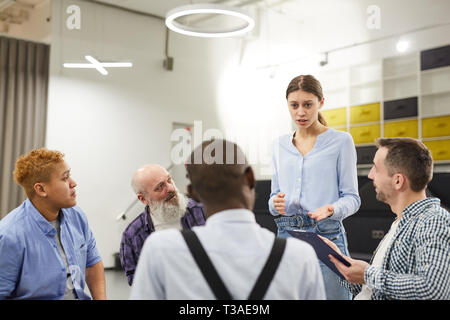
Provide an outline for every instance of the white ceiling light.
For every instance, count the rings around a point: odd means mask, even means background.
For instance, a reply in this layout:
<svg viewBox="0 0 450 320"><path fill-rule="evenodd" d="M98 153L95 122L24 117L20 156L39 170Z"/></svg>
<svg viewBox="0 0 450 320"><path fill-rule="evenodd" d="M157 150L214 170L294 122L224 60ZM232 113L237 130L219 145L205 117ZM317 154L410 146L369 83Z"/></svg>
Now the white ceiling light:
<svg viewBox="0 0 450 320"><path fill-rule="evenodd" d="M130 62L100 62L96 59L89 55L85 55L85 59L91 63L65 63L62 65L66 68L80 68L85 69L94 68L98 70L102 75L107 75L108 73L106 69L104 68L117 67L132 67L132 63Z"/></svg>
<svg viewBox="0 0 450 320"><path fill-rule="evenodd" d="M409 47L409 42L404 40L400 40L402 41L397 42L396 47L397 51L402 53L406 51Z"/></svg>
<svg viewBox="0 0 450 320"><path fill-rule="evenodd" d="M108 73L106 69L102 66L100 62L91 56L86 54L85 59L92 63L93 66L103 75L107 75Z"/></svg>
<svg viewBox="0 0 450 320"><path fill-rule="evenodd" d="M187 5L175 8L171 10L167 13L165 22L167 27L173 31L187 35L201 37L223 37L238 36L250 31L254 28L255 22L253 18L244 10L238 8L216 4L194 4L192 5ZM197 27L188 26L175 21L178 18L195 14L211 14L231 16L238 18L244 21L244 24L237 27L230 28L219 31L215 31Z"/></svg>

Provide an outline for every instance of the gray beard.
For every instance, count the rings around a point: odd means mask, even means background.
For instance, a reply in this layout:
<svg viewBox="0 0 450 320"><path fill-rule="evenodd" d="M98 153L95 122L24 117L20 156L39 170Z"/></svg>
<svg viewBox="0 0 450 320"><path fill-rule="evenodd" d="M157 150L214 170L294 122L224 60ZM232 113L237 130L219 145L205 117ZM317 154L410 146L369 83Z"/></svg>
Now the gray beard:
<svg viewBox="0 0 450 320"><path fill-rule="evenodd" d="M187 203L186 197L177 190L176 192L178 200L175 204L163 201L157 202L150 202L149 207L150 214L152 218L155 225L179 222L181 218L185 215Z"/></svg>

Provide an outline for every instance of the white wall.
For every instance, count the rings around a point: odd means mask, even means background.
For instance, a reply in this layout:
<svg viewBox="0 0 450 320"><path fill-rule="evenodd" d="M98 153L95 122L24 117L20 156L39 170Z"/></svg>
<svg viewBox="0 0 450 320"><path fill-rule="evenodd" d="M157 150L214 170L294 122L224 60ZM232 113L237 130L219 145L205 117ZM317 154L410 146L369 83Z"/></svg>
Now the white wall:
<svg viewBox="0 0 450 320"><path fill-rule="evenodd" d="M122 231L131 220L144 207L138 204L127 221L117 222L114 218L124 210L135 197L130 186L130 180L133 173L140 165L153 162L167 167L170 163L170 154L172 121L192 123L196 120L203 120L203 130L218 126L215 89L220 65L209 53L212 42L171 34L169 52L175 59L173 71L163 70L165 27L163 22L155 19L85 2L63 1L53 1L53 30L46 147L60 150L66 154L66 158L72 169L72 175L77 183L78 203L87 215L106 267L113 267L113 253L118 251ZM82 62L87 53L103 61L132 61L134 65L132 69L109 69L109 76L103 76L95 70L67 69L62 68L63 62ZM81 8L81 30L68 30L65 25L67 6L76 2Z"/></svg>
<svg viewBox="0 0 450 320"><path fill-rule="evenodd" d="M361 29L353 32L346 22L336 30L339 17L327 19L318 8L296 12L287 17L276 10L261 11L256 30L244 39L208 39L188 37L170 32L169 54L175 58L174 71L163 70L165 28L162 21L84 2L62 0L53 2L53 17L47 141L47 147L64 151L78 185L78 202L88 216L106 267L113 266L113 253L118 251L121 233L131 219L116 223L115 218L135 198L130 186L130 178L135 169L144 163L155 162L166 166L170 164L171 129L173 122L190 123L201 119L204 132L216 127L224 137L238 142L247 154L258 179L270 178L270 142L279 135L290 131L292 127L284 96L287 84L295 75L319 72L317 52L343 43L350 44L364 39L385 36L393 32L388 29L406 31L409 19L418 19L417 14L398 13L400 8L388 1L381 1L387 10L382 17L382 31L367 30L365 25L367 1L351 6L349 1L341 10L343 22L351 17L362 24ZM394 38L333 53L330 57L329 69L396 55ZM106 78L94 70L62 69L62 62L83 62L85 54L90 54L104 61L133 61L133 69L109 69L110 74ZM421 50L447 44L450 28L447 26L409 34L413 50ZM66 7L74 2L81 7L82 19L81 30L69 30L65 27ZM445 2L436 0L424 11L423 24L443 21ZM134 217L143 206L136 206L130 217ZM319 19L312 24L307 22L310 17ZM419 2L414 0L413 7L419 6Z"/></svg>
<svg viewBox="0 0 450 320"><path fill-rule="evenodd" d="M258 179L270 179L270 144L278 135L292 131L292 125L285 99L285 90L291 79L297 75L310 73L317 76L320 82L320 72L399 55L396 49L397 40L404 39L410 42L409 52L418 51L450 44L448 36L450 32L449 16L450 2L445 0L435 0L426 4L421 0L407 1L374 1L370 0L337 2L332 0L324 0L319 2L312 3L305 1L299 6L297 1L288 1L280 7L261 11L259 15L259 27L255 35L244 41L244 50L231 51L227 67L221 75L218 91L218 103L221 125L224 131L232 130L234 135L239 137L254 163L255 170ZM368 29L366 23L368 16L366 9L371 4L379 5L381 9L381 29ZM332 52L329 56L329 64L323 68L319 67L320 52L376 39L385 39ZM409 33L409 30L445 23L448 25ZM403 33L400 37L389 37L390 35Z"/></svg>

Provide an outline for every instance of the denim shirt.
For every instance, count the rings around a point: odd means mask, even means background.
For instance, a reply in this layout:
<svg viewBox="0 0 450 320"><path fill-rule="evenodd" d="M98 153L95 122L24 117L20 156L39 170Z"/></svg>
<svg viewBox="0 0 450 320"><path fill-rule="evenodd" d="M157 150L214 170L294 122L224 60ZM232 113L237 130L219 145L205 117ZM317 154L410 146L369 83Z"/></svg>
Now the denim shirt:
<svg viewBox="0 0 450 320"><path fill-rule="evenodd" d="M282 136L274 141L272 157L273 170L269 208L270 213L275 216L279 215L274 206L273 201L277 193L281 192L285 193L286 207L286 216L304 215L330 203L334 206L334 213L328 220L341 221L358 211L361 202L358 191L356 150L351 136L348 133L329 128L319 135L312 150L303 156L293 144L294 133Z"/></svg>
<svg viewBox="0 0 450 320"><path fill-rule="evenodd" d="M0 299L59 299L63 298L67 284L71 280L69 285L73 286L79 299L92 299L84 292L85 280L85 269L94 265L101 260L93 234L88 225L87 219L83 211L77 206L60 210L60 232L61 242L65 252L72 279L67 279L66 267L58 248L55 237L57 230L42 216L28 198L17 208L12 211L0 221Z"/></svg>

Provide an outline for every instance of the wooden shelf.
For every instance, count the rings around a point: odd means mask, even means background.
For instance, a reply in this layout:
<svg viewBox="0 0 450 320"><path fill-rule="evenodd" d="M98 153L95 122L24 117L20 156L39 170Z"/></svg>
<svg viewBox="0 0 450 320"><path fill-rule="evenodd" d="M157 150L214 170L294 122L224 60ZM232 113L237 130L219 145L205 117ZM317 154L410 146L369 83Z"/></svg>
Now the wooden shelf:
<svg viewBox="0 0 450 320"><path fill-rule="evenodd" d="M419 95L424 96L428 96L439 95L443 95L450 94L450 90L442 90L444 91L428 92L423 92Z"/></svg>
<svg viewBox="0 0 450 320"><path fill-rule="evenodd" d="M384 123L389 123L402 121L417 120L418 120L418 119L417 115L416 117L412 117L398 118L386 120L384 120Z"/></svg>
<svg viewBox="0 0 450 320"><path fill-rule="evenodd" d="M408 78L418 77L418 73L416 72L412 73L404 74L399 75L389 76L383 78L384 81L388 81L397 80L401 79Z"/></svg>
<svg viewBox="0 0 450 320"><path fill-rule="evenodd" d="M450 61L445 54L450 48L445 47L404 54L379 60L375 60L339 69L335 71L328 69L323 77L332 88L326 90L327 85L323 84L326 102L329 94L327 109L346 108L348 125L339 127L346 130L350 133L355 133L361 130L351 130L359 127L380 126L380 137L395 132L397 122L402 125L409 121L417 121L417 135L412 133L415 129L404 134L411 135L423 141L433 141L450 140L448 136L423 138L424 130L422 119L437 118L450 115L450 65L442 66ZM352 113L354 107L367 105L379 102L380 119L365 119L366 114L359 114ZM373 143L356 144L357 149L369 150ZM446 131L437 129L432 135L447 134ZM436 163L445 163L450 164L450 159L436 161ZM358 156L358 168L370 167L370 165L360 165ZM369 155L366 154L363 163L367 163ZM356 140L365 141L356 135ZM317 75L320 82L322 75ZM442 149L446 144L436 148ZM425 70L420 68L430 68Z"/></svg>
<svg viewBox="0 0 450 320"><path fill-rule="evenodd" d="M370 86L374 84L377 84L381 86L381 79L377 79L379 80L374 80L363 82L354 83L350 84L350 88L355 87Z"/></svg>
<svg viewBox="0 0 450 320"><path fill-rule="evenodd" d="M447 67L443 67L431 69L421 71L421 74L424 75L439 73L445 73L449 72L450 74L450 66L445 66Z"/></svg>
<svg viewBox="0 0 450 320"><path fill-rule="evenodd" d="M445 140L449 140L450 138L450 136L442 136L440 137L435 137L427 138L423 138L420 140L425 141L432 141Z"/></svg>

